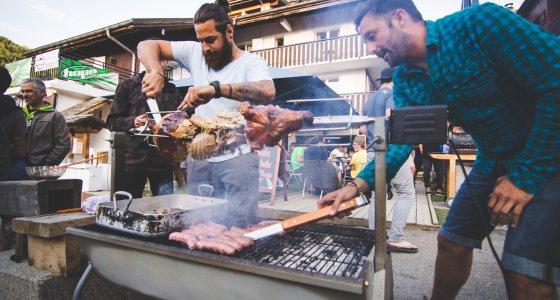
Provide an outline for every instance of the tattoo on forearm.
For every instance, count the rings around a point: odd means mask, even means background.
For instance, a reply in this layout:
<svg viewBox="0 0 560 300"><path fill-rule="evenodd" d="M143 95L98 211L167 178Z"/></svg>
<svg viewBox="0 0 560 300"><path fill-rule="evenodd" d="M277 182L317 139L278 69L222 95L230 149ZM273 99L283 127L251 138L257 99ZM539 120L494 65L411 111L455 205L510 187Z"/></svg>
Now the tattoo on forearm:
<svg viewBox="0 0 560 300"><path fill-rule="evenodd" d="M248 83L250 84L245 84L233 89L233 93L234 97L242 101L258 101L262 100L263 94L263 87L260 85L256 83Z"/></svg>

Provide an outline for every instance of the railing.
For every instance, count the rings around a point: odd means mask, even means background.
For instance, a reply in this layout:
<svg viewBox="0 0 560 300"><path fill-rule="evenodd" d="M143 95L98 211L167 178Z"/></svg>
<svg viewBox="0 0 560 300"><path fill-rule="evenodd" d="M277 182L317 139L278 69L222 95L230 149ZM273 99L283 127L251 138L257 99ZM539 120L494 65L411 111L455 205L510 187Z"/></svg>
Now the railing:
<svg viewBox="0 0 560 300"><path fill-rule="evenodd" d="M284 46L273 48L253 51L253 53L263 57L272 67L292 67L303 66L312 64L327 63L335 61L339 61L350 60L374 56L367 53L365 45L361 40L359 35L353 35L317 41Z"/></svg>
<svg viewBox="0 0 560 300"><path fill-rule="evenodd" d="M365 103L369 97L369 96L373 94L375 92L363 92L361 93L352 93L340 94L340 96L351 100L352 105L361 116L363 113L363 108Z"/></svg>

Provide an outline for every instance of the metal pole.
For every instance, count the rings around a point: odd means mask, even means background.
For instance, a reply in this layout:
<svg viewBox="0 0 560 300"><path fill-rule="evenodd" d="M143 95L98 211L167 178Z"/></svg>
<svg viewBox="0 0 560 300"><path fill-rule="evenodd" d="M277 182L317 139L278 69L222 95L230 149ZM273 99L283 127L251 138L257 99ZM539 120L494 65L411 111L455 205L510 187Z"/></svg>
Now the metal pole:
<svg viewBox="0 0 560 300"><path fill-rule="evenodd" d="M124 166L125 150L127 143L127 138L125 133L119 132L112 132L111 135L111 149L112 147L111 156L111 176L110 195L112 195L122 187L122 179L124 175Z"/></svg>
<svg viewBox="0 0 560 300"><path fill-rule="evenodd" d="M386 230L386 157L386 152L388 148L385 119L384 117L376 117L374 125L374 137L375 163L375 243L375 254L374 258L375 272L385 269L386 261L386 251L387 247Z"/></svg>
<svg viewBox="0 0 560 300"><path fill-rule="evenodd" d="M88 262L88 265L86 269L80 279L73 293L72 300L78 300L80 297L81 291L83 286L85 282L89 276L92 270L92 267L91 262Z"/></svg>

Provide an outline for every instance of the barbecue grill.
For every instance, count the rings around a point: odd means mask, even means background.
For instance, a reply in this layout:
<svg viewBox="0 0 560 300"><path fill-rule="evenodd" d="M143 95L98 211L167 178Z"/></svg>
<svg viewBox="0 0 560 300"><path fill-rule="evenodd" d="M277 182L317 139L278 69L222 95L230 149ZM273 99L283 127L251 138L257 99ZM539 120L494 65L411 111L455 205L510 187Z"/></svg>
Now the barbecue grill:
<svg viewBox="0 0 560 300"><path fill-rule="evenodd" d="M91 261L85 276L93 269L99 275L107 280L148 295L164 299L344 299L371 299L373 295L373 279L374 231L369 229L345 227L340 225L310 224L297 229L284 236L275 236L256 241L254 245L230 257L212 253L190 250L182 243L168 240L164 237L147 238L114 231L95 225L78 228L68 228L67 233L76 236L83 254Z"/></svg>
<svg viewBox="0 0 560 300"><path fill-rule="evenodd" d="M287 236L266 238L231 257L187 249L184 245L161 238L148 239L140 236L133 236L99 227L95 225L82 228L68 228L66 232L77 237L83 253L90 262L74 293L74 299L78 299L81 287L92 269L105 279L148 295L166 299L370 299L392 299L392 269L391 256L387 253L385 228L386 196L386 153L389 141L384 116L366 120L374 123L374 138L370 145L376 150L375 163L376 234L368 229L343 227L335 225L307 225L289 232ZM410 125L400 127L399 136L392 142L415 143L440 141L436 124L445 128L445 117L437 121L418 124L411 131ZM111 194L115 191L116 183L120 176L123 151L127 139L125 135L112 134L113 157ZM446 112L445 107L439 107L436 111L403 109L398 115L405 125L407 119L422 120ZM347 124L351 126L357 120L350 120ZM421 138L432 138L425 141Z"/></svg>

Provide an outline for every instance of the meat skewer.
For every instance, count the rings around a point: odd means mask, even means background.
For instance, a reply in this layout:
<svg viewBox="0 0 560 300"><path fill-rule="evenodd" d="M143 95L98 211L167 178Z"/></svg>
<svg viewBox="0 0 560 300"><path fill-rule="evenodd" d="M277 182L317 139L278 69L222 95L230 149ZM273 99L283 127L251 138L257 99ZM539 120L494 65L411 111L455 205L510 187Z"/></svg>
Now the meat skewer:
<svg viewBox="0 0 560 300"><path fill-rule="evenodd" d="M224 153L234 151L248 140L252 150L259 150L266 146L275 146L287 134L298 130L305 125L312 125L313 117L309 111L293 111L272 105L262 106L255 106L243 101L238 107L238 111L220 113L211 119L204 119L195 115L190 116L184 112L175 112L168 114L157 124L151 123L149 127L155 135L154 142L162 155L172 162L177 164L185 160L188 154L196 160L203 160Z"/></svg>

